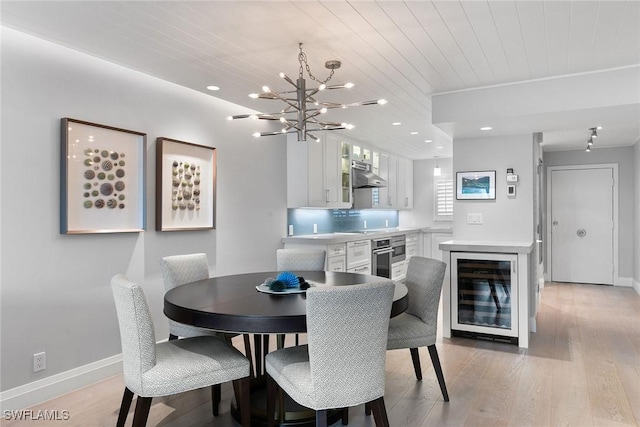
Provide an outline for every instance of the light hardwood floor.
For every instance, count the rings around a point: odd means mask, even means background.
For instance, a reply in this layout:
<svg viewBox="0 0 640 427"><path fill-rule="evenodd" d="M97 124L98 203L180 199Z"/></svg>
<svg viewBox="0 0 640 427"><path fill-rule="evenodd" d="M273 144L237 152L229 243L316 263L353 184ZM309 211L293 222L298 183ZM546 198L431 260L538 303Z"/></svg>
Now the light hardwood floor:
<svg viewBox="0 0 640 427"><path fill-rule="evenodd" d="M442 340L437 344L451 401L443 402L427 350L420 349L424 379L416 382L408 350L395 350L387 354L387 377L385 399L391 426L413 427L444 426L638 426L640 422L640 297L633 289L606 286L548 283L543 291L538 317L538 332L532 335L529 349L523 350L513 345L460 338ZM20 422L2 420L2 426L114 426L123 390L122 376L118 375L30 409L69 411L70 420L55 422L34 421ZM172 397L153 399L148 426L236 426L229 414L231 386L224 385L220 416L214 419L211 413L209 389L199 390ZM375 426L372 417L364 417L364 406L350 409L350 427ZM127 425L132 423L131 413Z"/></svg>

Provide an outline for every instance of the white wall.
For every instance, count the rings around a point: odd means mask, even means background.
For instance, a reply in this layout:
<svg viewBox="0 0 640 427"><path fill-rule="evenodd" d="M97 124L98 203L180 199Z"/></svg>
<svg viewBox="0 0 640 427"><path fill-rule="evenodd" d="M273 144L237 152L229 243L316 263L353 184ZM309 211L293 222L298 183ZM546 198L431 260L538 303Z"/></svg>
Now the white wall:
<svg viewBox="0 0 640 427"><path fill-rule="evenodd" d="M533 168L534 160L534 145L532 135L509 136L463 139L453 139L453 172L496 170L496 200L454 200L453 238L457 240L523 242L533 243L535 239L533 232L533 209L535 174ZM506 168L513 168L518 177L516 198L506 198ZM467 224L467 213L480 213L483 217L483 225Z"/></svg>
<svg viewBox="0 0 640 427"><path fill-rule="evenodd" d="M286 146L283 138L257 140L251 137L256 122L226 121L226 115L246 111L240 107L8 29L2 28L2 80L1 209L1 387L5 391L120 354L119 331L108 280L116 273L125 273L143 285L153 313L157 340L167 338L168 330L162 311L163 288L158 261L164 255L201 251L208 253L211 275L275 268L275 251L286 231ZM147 133L147 232L100 235L59 235L60 120L64 116ZM155 139L161 136L216 147L218 152L217 230L156 233L154 220L155 180ZM32 373L32 354L46 351L47 367L43 372Z"/></svg>
<svg viewBox="0 0 640 427"><path fill-rule="evenodd" d="M637 224L634 225L634 193L638 191L637 167L634 167L634 147L602 148L595 147L588 153L584 150L549 152L544 153L544 164L545 168L556 166L605 164L618 163L618 252L619 256L618 269L618 277L629 280L634 275L634 259L637 264L638 255L634 255L634 230L637 235ZM637 214L635 219L637 223Z"/></svg>
<svg viewBox="0 0 640 427"><path fill-rule="evenodd" d="M443 158L437 160L431 159L413 161L413 183L414 205L412 210L399 210L399 224L403 226L423 227L430 226L448 227L452 225L452 221L434 221L434 183L433 170L437 162L441 170L443 176L451 176L452 170L452 158Z"/></svg>
<svg viewBox="0 0 640 427"><path fill-rule="evenodd" d="M640 294L640 143L636 142L634 148L634 209L634 253L633 260L634 258L633 275L633 285L636 291Z"/></svg>

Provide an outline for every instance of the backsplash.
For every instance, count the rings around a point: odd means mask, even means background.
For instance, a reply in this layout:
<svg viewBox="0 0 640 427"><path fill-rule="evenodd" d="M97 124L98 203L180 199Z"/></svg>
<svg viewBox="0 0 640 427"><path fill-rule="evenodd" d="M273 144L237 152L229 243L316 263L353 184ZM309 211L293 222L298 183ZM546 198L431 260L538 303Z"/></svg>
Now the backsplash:
<svg viewBox="0 0 640 427"><path fill-rule="evenodd" d="M314 223L317 228L317 234L354 231L390 228L399 227L399 216L397 210L353 210L309 209L288 209L287 213L289 230L285 231L287 235L303 235L314 234Z"/></svg>

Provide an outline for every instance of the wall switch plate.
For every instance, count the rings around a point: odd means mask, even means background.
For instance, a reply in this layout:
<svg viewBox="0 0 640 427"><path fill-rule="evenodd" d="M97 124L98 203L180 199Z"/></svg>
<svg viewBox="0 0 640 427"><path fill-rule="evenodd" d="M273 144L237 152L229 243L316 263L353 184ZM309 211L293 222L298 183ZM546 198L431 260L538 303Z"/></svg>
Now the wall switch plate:
<svg viewBox="0 0 640 427"><path fill-rule="evenodd" d="M293 228L293 225L289 225L288 228L288 233L291 237L294 233Z"/></svg>
<svg viewBox="0 0 640 427"><path fill-rule="evenodd" d="M366 229L367 227L367 222L365 219L363 223L363 228Z"/></svg>
<svg viewBox="0 0 640 427"><path fill-rule="evenodd" d="M33 372L37 372L40 371L45 370L46 366L46 363L45 352L40 352L42 353L37 353L33 355Z"/></svg>
<svg viewBox="0 0 640 427"><path fill-rule="evenodd" d="M476 225L479 224L483 224L483 218L482 213L468 213L467 216L467 224L472 224Z"/></svg>
<svg viewBox="0 0 640 427"><path fill-rule="evenodd" d="M507 185L507 196L510 198L515 198L516 196L516 186L514 185Z"/></svg>
<svg viewBox="0 0 640 427"><path fill-rule="evenodd" d="M317 224L314 223L313 226L313 233L316 234L317 234L318 230Z"/></svg>

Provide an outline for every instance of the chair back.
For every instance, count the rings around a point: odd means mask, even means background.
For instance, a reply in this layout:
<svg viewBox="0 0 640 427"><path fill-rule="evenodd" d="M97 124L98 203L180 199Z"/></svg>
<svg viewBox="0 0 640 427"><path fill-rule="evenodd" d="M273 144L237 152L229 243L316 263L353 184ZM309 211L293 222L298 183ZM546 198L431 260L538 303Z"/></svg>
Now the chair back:
<svg viewBox="0 0 640 427"><path fill-rule="evenodd" d="M406 312L419 318L428 325L429 334L433 333L434 339L437 328L437 317L442 285L446 269L446 263L434 259L416 256L410 258L407 270L405 284L408 290L409 304Z"/></svg>
<svg viewBox="0 0 640 427"><path fill-rule="evenodd" d="M309 360L317 409L355 406L378 398L384 395L385 379L385 360L389 321L395 286L393 282L387 280L379 283L337 287L314 287L307 290L307 325Z"/></svg>
<svg viewBox="0 0 640 427"><path fill-rule="evenodd" d="M196 253L191 254L168 256L161 259L160 263L165 289L165 291L169 291L177 286L192 282L209 278L208 262L206 253Z"/></svg>
<svg viewBox="0 0 640 427"><path fill-rule="evenodd" d="M325 267L326 251L317 249L277 249L277 271L324 271Z"/></svg>
<svg viewBox="0 0 640 427"><path fill-rule="evenodd" d="M151 314L143 290L139 285L128 280L126 276L119 274L111 278L111 286L116 308L119 325L121 340L123 361L124 379L126 386L135 394L141 393L143 387L142 380L143 374L156 365L156 359L155 334Z"/></svg>

